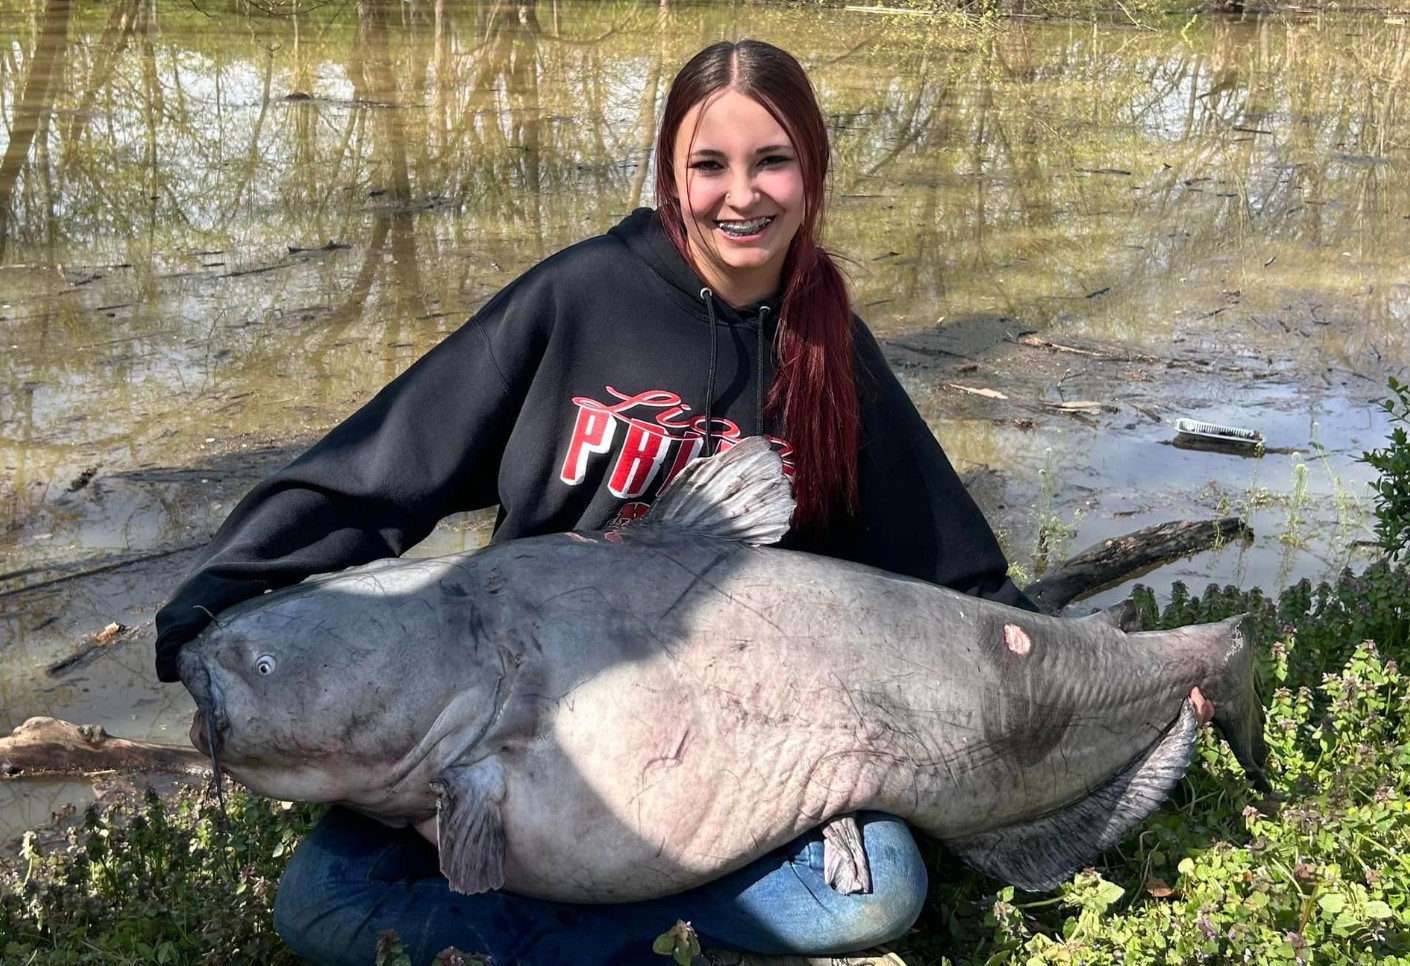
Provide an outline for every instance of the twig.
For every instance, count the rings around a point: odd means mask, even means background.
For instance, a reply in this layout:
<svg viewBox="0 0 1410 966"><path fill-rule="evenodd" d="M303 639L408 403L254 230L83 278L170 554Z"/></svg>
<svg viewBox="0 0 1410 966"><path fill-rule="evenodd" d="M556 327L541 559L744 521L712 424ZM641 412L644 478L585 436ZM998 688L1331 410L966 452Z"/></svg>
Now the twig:
<svg viewBox="0 0 1410 966"><path fill-rule="evenodd" d="M132 564L159 559L179 553L196 549L204 545L206 540L160 551L124 558L74 572L0 591L0 599L108 571ZM53 567L31 567L0 575L0 582L15 579L31 574L58 569Z"/></svg>

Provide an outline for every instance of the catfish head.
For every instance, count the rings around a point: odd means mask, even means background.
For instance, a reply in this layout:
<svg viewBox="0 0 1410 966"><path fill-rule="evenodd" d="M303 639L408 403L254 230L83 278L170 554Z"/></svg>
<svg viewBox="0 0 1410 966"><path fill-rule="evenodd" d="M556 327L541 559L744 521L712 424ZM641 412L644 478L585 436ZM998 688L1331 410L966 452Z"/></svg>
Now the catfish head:
<svg viewBox="0 0 1410 966"><path fill-rule="evenodd" d="M214 765L258 793L283 800L361 804L377 812L407 777L436 767L452 745L460 750L494 713L503 675L486 674L481 657L502 666L495 648L480 647L474 640L446 640L444 613L437 622L425 606L395 606L401 589L343 574L308 582L231 608L181 651L179 675L198 706L189 736L196 747L212 757ZM432 796L424 778L410 783L415 795Z"/></svg>

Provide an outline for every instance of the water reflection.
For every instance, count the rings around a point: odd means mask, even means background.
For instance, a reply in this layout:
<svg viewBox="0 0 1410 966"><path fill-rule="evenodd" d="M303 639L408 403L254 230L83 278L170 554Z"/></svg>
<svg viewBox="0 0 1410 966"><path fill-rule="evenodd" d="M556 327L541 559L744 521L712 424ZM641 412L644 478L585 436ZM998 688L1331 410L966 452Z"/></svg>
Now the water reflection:
<svg viewBox="0 0 1410 966"><path fill-rule="evenodd" d="M912 358L902 377L961 465L999 471L982 498L1018 559L1030 548L1039 498L1068 520L1081 508L1077 545L1163 518L1208 515L1263 488L1284 499L1294 486L1289 456L1238 467L1163 447L1175 415L1256 424L1290 450L1325 444L1328 461L1308 463L1315 531L1306 549L1275 539L1285 517L1275 498L1257 510L1262 545L1190 565L1185 575L1268 583L1338 565L1348 540L1338 493L1365 486L1353 456L1384 433L1365 403L1410 357L1404 255L1410 235L1405 79L1410 59L1406 28L1361 17L1253 18L1156 31L1048 21L966 26L789 5L548 2L506 4L371 0L275 13L235 0L0 0L0 526L0 594L70 573L199 543L249 485L394 376L530 263L609 224L652 196L651 147L665 86L689 54L717 37L761 36L794 50L813 72L836 142L830 244L848 258L859 307L901 362L913 337L982 317L1060 340L1120 343L1180 365L1125 368L1028 364L1008 340ZM146 679L147 636L55 683L43 670L113 618L142 626L180 571L152 560L92 590L50 597L39 590L0 597L0 729L58 707L129 733L165 734L180 711ZM1045 404L1096 399L1112 411L1054 416ZM1006 393L1005 404L945 389L957 380ZM1039 493L1040 470L1059 482L1049 498Z"/></svg>
<svg viewBox="0 0 1410 966"><path fill-rule="evenodd" d="M9 212L17 179L28 158L35 139L49 126L54 99L63 73L71 5L69 0L47 0L39 14L35 39L21 86L10 96L18 95L9 119L8 143L0 163L0 212ZM4 260L8 233L6 220L0 220L0 261Z"/></svg>

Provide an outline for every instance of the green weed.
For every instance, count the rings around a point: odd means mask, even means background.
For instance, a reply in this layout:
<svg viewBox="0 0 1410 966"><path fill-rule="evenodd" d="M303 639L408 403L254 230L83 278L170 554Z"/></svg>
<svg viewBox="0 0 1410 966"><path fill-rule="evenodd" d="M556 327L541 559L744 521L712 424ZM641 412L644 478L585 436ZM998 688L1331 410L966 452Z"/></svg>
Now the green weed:
<svg viewBox="0 0 1410 966"><path fill-rule="evenodd" d="M1332 464L1329 454L1320 439L1320 425L1313 422L1311 445L1332 489L1333 503L1337 516L1337 545L1349 546L1365 524L1365 512L1362 500L1345 487L1342 477Z"/></svg>
<svg viewBox="0 0 1410 966"><path fill-rule="evenodd" d="M399 937L392 930L385 930L378 935L374 966L414 966ZM428 966L492 966L492 960L486 956L467 954L452 946L442 950Z"/></svg>
<svg viewBox="0 0 1410 966"><path fill-rule="evenodd" d="M1392 377L1388 384L1394 398L1383 400L1381 406L1394 423L1388 438L1388 446L1363 453L1361 459L1379 472L1379 479L1372 484L1374 495L1374 511L1378 521L1375 530L1378 544L1396 560L1410 550L1410 442L1405 427L1410 424L1410 386Z"/></svg>
<svg viewBox="0 0 1410 966"><path fill-rule="evenodd" d="M1309 468L1295 453L1295 462L1293 468L1293 482L1287 505L1283 528L1279 536L1280 541L1289 547L1303 548L1307 545L1303 518L1309 502L1308 493Z"/></svg>
<svg viewBox="0 0 1410 966"><path fill-rule="evenodd" d="M114 808L103 814L92 810L55 843L45 848L34 834L25 836L18 863L0 864L0 962L19 964L81 964L294 963L298 960L278 941L271 924L273 887L294 844L309 825L316 810L305 806L286 806L237 791L228 798L228 821L204 795L187 789L169 800L149 791L140 805Z"/></svg>
<svg viewBox="0 0 1410 966"><path fill-rule="evenodd" d="M1040 578L1052 566L1062 562L1066 557L1072 541L1076 535L1083 513L1080 509L1075 511L1070 522L1065 520L1056 508L1057 482L1052 466L1052 449L1047 449L1044 466L1039 470L1039 488L1034 507L1038 523L1036 536L1028 568L1019 568L1021 572L1026 569L1033 579Z"/></svg>

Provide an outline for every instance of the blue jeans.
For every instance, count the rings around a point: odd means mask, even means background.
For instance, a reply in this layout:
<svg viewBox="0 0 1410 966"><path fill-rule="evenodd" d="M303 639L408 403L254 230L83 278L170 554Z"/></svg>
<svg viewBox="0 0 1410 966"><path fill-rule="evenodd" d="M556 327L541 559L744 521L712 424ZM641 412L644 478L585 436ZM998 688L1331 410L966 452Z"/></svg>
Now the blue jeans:
<svg viewBox="0 0 1410 966"><path fill-rule="evenodd" d="M669 966L671 961L651 952L652 941L681 919L692 922L704 946L772 954L824 955L861 949L901 936L920 915L928 884L921 855L903 820L879 813L858 813L873 883L872 893L840 896L823 880L822 835L812 832L713 882L678 895L634 903L586 905L548 901L500 891L477 895L454 894L439 873L436 851L413 830L395 830L343 809L333 809L296 849L278 888L273 919L279 935L299 955L317 964L372 964L378 932L395 929L415 966L427 966L440 951L452 945L467 953L490 953L497 966Z"/></svg>

